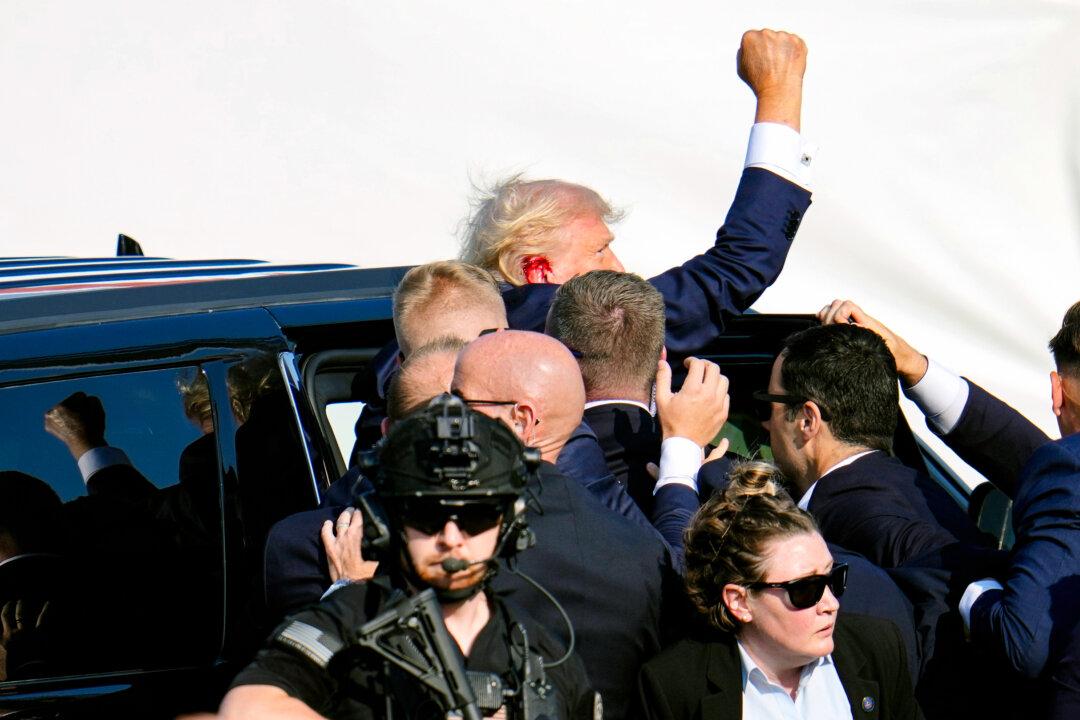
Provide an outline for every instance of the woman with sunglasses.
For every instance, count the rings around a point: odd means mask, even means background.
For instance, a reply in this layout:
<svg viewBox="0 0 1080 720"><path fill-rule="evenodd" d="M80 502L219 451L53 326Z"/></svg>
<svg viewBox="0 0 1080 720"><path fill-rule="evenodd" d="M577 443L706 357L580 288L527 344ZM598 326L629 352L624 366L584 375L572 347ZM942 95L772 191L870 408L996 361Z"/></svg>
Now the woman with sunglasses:
<svg viewBox="0 0 1080 720"><path fill-rule="evenodd" d="M686 533L686 584L690 598L701 616L701 631L669 648L644 666L639 683L645 717L667 720L761 718L882 718L921 718L912 691L904 647L896 627L887 621L853 615L838 616L838 597L846 588L847 566L835 564L811 516L797 507L779 483L779 471L766 463L747 463L732 470L730 486L699 509Z"/></svg>

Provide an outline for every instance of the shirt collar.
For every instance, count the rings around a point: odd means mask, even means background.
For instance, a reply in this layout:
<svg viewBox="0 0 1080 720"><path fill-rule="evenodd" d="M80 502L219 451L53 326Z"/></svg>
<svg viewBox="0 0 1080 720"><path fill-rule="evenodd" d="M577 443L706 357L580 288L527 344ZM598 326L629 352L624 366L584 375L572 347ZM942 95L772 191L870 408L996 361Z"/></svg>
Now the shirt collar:
<svg viewBox="0 0 1080 720"><path fill-rule="evenodd" d="M631 405L643 409L651 415L653 415L653 413L647 405L638 401L623 399L603 399L587 402L585 403L584 408L587 410L596 407L607 405L616 404Z"/></svg>
<svg viewBox="0 0 1080 720"><path fill-rule="evenodd" d="M739 640L736 640L737 648L741 659L742 675L742 688L744 692L747 683L752 682L759 687L763 684L775 685L754 661ZM813 674L816 668L832 664L831 653L812 661L802 668L800 676L800 690Z"/></svg>
<svg viewBox="0 0 1080 720"><path fill-rule="evenodd" d="M797 504L800 509L807 510L814 490L819 481L830 473L836 470L847 466L853 463L857 460L869 454L878 451L871 449L854 454L832 465L822 473L818 480L811 484L799 500Z"/></svg>

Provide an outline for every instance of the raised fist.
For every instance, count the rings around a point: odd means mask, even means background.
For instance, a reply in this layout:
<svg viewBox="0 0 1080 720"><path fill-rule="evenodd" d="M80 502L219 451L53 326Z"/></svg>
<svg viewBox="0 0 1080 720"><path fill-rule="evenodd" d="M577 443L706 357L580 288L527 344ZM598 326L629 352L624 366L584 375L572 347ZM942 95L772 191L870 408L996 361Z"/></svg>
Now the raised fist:
<svg viewBox="0 0 1080 720"><path fill-rule="evenodd" d="M88 449L105 445L105 412L99 398L80 391L69 396L45 413L44 420L44 429L64 443L76 458Z"/></svg>
<svg viewBox="0 0 1080 720"><path fill-rule="evenodd" d="M758 99L757 122L777 122L789 125L798 130L801 111L802 82L806 67L807 49L803 40L796 35L786 32L764 29L747 31L743 36L737 56L737 71L739 76L753 91Z"/></svg>

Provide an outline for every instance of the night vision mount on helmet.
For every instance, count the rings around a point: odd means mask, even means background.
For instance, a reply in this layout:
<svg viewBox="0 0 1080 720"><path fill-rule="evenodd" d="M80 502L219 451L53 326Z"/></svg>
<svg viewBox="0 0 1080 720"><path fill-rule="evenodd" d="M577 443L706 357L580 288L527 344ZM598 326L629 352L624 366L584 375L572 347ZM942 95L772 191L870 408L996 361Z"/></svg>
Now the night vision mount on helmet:
<svg viewBox="0 0 1080 720"><path fill-rule="evenodd" d="M399 498L445 497L476 499L520 496L540 462L540 451L524 446L512 431L499 421L472 411L460 397L444 394L432 400L427 407L396 423L389 433L378 457L378 466L373 481L379 495L384 501Z"/></svg>

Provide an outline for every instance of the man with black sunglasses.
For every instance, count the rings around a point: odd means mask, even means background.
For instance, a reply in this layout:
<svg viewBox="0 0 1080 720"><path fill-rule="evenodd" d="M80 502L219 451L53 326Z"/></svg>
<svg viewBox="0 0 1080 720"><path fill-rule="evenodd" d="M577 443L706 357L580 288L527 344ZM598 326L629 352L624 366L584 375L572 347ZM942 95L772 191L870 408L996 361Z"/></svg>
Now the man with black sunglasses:
<svg viewBox="0 0 1080 720"><path fill-rule="evenodd" d="M826 540L858 553L884 568L895 568L960 541L978 547L986 542L960 507L932 479L906 466L890 454L898 417L898 392L896 364L884 341L874 332L849 324L814 327L790 336L774 364L767 389L754 395L766 411L765 425L775 460L793 489L799 506L814 515Z"/></svg>
<svg viewBox="0 0 1080 720"><path fill-rule="evenodd" d="M528 616L504 603L486 588L502 561L530 544L531 538L525 519L525 489L539 462L502 423L469 410L460 399L443 394L422 411L394 425L381 449L373 478L379 505L367 497L366 545L380 554L382 576L366 582L336 582L322 602L287 619L274 633L256 660L237 677L221 708L222 717L289 717L344 716L430 718L445 717L449 708L406 672L397 669L363 646L361 630L404 597L429 588L435 592L447 631L459 651L485 715L503 709L507 717L596 718L598 707L580 660ZM427 655L422 643L413 645L411 652Z"/></svg>

